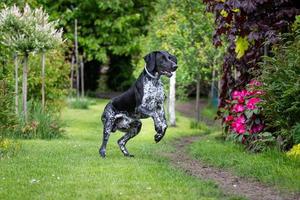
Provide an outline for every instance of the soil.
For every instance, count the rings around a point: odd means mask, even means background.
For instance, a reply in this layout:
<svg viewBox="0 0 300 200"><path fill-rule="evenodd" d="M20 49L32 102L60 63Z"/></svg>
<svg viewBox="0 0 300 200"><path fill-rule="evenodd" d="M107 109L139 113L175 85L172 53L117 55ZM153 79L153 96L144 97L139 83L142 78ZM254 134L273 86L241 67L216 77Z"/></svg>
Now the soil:
<svg viewBox="0 0 300 200"><path fill-rule="evenodd" d="M163 155L169 158L172 164L176 167L184 170L187 174L206 180L210 180L216 183L223 191L227 195L232 195L232 194L245 197L251 200L300 200L300 194L288 193L283 193L276 189L261 183L257 181L237 176L228 170L217 168L204 163L198 160L192 159L187 151L186 147L197 140L201 139L201 136L193 136L191 137L185 137L178 140L174 143L175 148L177 152L169 153L164 153Z"/></svg>

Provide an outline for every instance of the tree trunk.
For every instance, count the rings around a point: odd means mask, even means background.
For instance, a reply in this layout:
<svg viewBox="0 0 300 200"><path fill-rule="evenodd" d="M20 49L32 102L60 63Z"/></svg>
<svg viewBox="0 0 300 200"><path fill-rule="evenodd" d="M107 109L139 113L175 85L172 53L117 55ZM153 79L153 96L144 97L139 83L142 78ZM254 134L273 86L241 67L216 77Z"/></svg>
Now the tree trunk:
<svg viewBox="0 0 300 200"><path fill-rule="evenodd" d="M81 72L81 97L83 98L85 94L83 93L85 92L84 89L84 67L83 58L82 56L80 64Z"/></svg>
<svg viewBox="0 0 300 200"><path fill-rule="evenodd" d="M176 120L175 109L175 105L176 95L175 97L176 89L175 87L176 83L176 72L173 72L173 76L170 78L170 82L169 97L169 114L170 126L176 126Z"/></svg>
<svg viewBox="0 0 300 200"><path fill-rule="evenodd" d="M77 93L77 97L78 99L80 95L79 92L80 92L79 89L79 69L80 65L78 53L78 42L77 27L77 19L75 19L75 34L74 32L75 36L75 54L76 66L75 64L76 68L76 85Z"/></svg>
<svg viewBox="0 0 300 200"><path fill-rule="evenodd" d="M28 120L27 109L27 83L28 67L28 60L29 54L27 53L26 52L24 57L23 64L23 72L22 89L22 100L23 110L24 120L26 124Z"/></svg>
<svg viewBox="0 0 300 200"><path fill-rule="evenodd" d="M15 71L15 111L18 116L19 111L18 110L19 104L18 89L18 57L16 53L14 57Z"/></svg>
<svg viewBox="0 0 300 200"><path fill-rule="evenodd" d="M44 112L45 106L45 53L43 50L42 57L42 109Z"/></svg>
<svg viewBox="0 0 300 200"><path fill-rule="evenodd" d="M212 70L212 74L211 85L211 89L210 93L211 95L210 94L211 100L212 101L213 100L214 88L215 84L214 86L215 80L215 70L213 65Z"/></svg>
<svg viewBox="0 0 300 200"><path fill-rule="evenodd" d="M217 75L217 70L216 72L214 65L213 67L212 75L211 88L211 102L213 106L213 107L217 107L218 105L218 82L215 80Z"/></svg>
<svg viewBox="0 0 300 200"><path fill-rule="evenodd" d="M72 96L73 83L74 75L74 64L75 60L74 62L74 56L72 56L71 61L71 71L70 86L70 96Z"/></svg>
<svg viewBox="0 0 300 200"><path fill-rule="evenodd" d="M200 74L198 74L197 77L196 93L196 119L198 123L200 120L200 110L199 106L200 94Z"/></svg>

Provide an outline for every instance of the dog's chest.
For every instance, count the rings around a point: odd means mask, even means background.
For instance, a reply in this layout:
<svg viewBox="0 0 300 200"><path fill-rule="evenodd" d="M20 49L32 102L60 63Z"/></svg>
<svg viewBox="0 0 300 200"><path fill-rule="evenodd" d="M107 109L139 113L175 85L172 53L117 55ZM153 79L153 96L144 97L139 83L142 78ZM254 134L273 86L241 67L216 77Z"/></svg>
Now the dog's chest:
<svg viewBox="0 0 300 200"><path fill-rule="evenodd" d="M164 92L163 85L160 80L150 79L150 80L146 78L144 80L144 94L142 100L142 107L146 108L147 110L152 111L156 110L157 108L162 106L165 97Z"/></svg>

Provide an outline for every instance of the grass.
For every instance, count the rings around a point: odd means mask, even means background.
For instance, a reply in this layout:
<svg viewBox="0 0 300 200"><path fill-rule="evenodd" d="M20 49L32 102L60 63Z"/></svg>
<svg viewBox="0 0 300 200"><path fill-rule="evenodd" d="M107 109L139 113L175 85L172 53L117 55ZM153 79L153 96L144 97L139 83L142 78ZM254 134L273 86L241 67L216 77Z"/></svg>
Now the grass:
<svg viewBox="0 0 300 200"><path fill-rule="evenodd" d="M107 158L103 159L99 157L98 150L102 136L102 126L100 122L100 115L107 101L97 101L96 105L90 105L88 110L82 110L66 108L63 113L63 118L67 124L66 133L66 138L50 140L18 140L22 145L22 150L12 158L0 160L0 199L99 199L239 199L234 197L225 196L213 182L200 180L194 177L189 176L182 171L171 166L168 160L157 154L174 150L170 144L171 140L180 136L196 134L200 130L190 130L189 125L189 119L178 116L178 126L174 128L169 128L166 137L156 145L153 138L154 132L152 120L144 120L142 131L138 136L128 143L127 147L136 157L132 159L123 157L117 145L117 139L121 137L120 133L112 134L108 145Z"/></svg>
<svg viewBox="0 0 300 200"><path fill-rule="evenodd" d="M201 115L211 120L214 120L216 116L217 110L217 108L212 106L213 105L209 104L208 105L204 107L201 111Z"/></svg>
<svg viewBox="0 0 300 200"><path fill-rule="evenodd" d="M215 135L211 135L191 145L189 149L192 155L196 158L218 167L229 169L239 176L250 177L265 183L276 187L281 190L285 190L295 192L300 192L300 160L297 161L289 159L285 154L276 150L270 150L264 153L256 154L246 152L241 145L225 142L219 139L216 139Z"/></svg>
<svg viewBox="0 0 300 200"><path fill-rule="evenodd" d="M69 98L68 100L68 104L70 108L75 109L89 109L90 104L91 105L95 105L95 101L90 98L83 98L79 97L81 98Z"/></svg>

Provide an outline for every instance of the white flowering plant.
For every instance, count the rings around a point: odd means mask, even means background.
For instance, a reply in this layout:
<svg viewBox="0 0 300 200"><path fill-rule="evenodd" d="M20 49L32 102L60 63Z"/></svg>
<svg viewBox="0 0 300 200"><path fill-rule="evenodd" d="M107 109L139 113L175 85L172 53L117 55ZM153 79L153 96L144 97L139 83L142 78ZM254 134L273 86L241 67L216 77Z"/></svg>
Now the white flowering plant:
<svg viewBox="0 0 300 200"><path fill-rule="evenodd" d="M11 7L5 7L0 13L0 23L1 43L18 52L26 53L33 52L45 51L54 48L63 42L62 37L63 29L56 29L57 24L58 26L58 21L49 21L49 15L41 8L36 9L32 10L27 3L22 11L15 5Z"/></svg>

